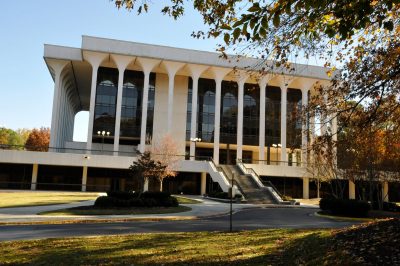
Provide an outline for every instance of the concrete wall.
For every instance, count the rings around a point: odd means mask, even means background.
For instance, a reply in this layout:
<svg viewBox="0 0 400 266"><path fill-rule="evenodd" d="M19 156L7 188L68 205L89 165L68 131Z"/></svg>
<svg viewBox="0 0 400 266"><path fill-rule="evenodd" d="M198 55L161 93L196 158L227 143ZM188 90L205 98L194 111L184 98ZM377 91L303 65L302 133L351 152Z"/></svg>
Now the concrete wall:
<svg viewBox="0 0 400 266"><path fill-rule="evenodd" d="M304 177L306 174L306 169L302 167L288 166L269 165L257 164L246 164L244 165L248 168L253 168L256 173L261 176L267 176L288 177Z"/></svg>

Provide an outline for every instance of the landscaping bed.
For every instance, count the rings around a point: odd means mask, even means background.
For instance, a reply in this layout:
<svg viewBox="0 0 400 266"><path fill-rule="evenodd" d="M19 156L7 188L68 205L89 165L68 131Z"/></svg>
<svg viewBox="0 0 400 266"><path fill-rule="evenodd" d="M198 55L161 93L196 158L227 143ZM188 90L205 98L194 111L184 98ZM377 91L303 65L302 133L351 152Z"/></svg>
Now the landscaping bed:
<svg viewBox="0 0 400 266"><path fill-rule="evenodd" d="M107 192L107 196L101 196L97 198L93 206L84 206L45 212L40 213L40 215L62 216L69 215L127 215L150 214L154 214L177 213L191 210L191 208L184 206L179 206L179 202L194 202L189 199L174 197L165 192L150 192L138 193L118 191Z"/></svg>

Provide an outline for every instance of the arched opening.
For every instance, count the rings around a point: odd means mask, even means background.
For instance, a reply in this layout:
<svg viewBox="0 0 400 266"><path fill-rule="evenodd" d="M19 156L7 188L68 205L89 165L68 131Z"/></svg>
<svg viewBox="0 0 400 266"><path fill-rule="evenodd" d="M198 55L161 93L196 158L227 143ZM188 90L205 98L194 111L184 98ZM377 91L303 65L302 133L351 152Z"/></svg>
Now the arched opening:
<svg viewBox="0 0 400 266"><path fill-rule="evenodd" d="M76 142L86 142L87 140L88 125L89 119L89 111L80 111L75 115L74 122L73 141Z"/></svg>

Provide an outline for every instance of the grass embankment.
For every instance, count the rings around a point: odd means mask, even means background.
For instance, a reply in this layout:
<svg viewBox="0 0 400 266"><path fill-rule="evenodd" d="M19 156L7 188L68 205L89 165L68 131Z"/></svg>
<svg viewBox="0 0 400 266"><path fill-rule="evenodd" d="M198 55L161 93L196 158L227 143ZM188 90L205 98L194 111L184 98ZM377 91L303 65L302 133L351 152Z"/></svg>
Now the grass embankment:
<svg viewBox="0 0 400 266"><path fill-rule="evenodd" d="M400 221L392 219L360 225L353 228L338 230L314 230L272 229L252 231L244 231L232 233L205 232L185 233L164 233L106 236L7 242L0 243L0 249L3 253L0 257L0 264L69 265L81 264L88 265L113 265L117 264L140 265L146 264L183 265L277 265L400 265L400 246L398 242L400 238Z"/></svg>
<svg viewBox="0 0 400 266"><path fill-rule="evenodd" d="M43 192L39 191L29 192L21 192L0 192L0 208L17 207L39 206L60 204L69 203L88 200L93 200L98 197L98 193L71 192Z"/></svg>

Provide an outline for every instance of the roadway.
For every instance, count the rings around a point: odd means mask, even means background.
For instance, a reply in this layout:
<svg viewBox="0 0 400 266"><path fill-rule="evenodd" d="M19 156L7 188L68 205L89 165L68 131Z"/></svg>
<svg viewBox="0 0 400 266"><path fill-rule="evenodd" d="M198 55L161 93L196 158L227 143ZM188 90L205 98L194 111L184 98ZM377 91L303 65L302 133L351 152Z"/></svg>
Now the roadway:
<svg viewBox="0 0 400 266"><path fill-rule="evenodd" d="M218 215L220 216L206 217L193 220L170 221L172 220L148 221L109 222L103 223L85 223L63 224L9 225L4 225L0 226L0 241L52 238L68 237L124 234L145 233L211 231L229 231L229 215ZM233 230L252 230L270 228L293 228L298 229L321 228L340 228L350 226L357 222L351 222L339 221L315 215L315 213L319 209L311 208L252 208L237 210L233 216Z"/></svg>

